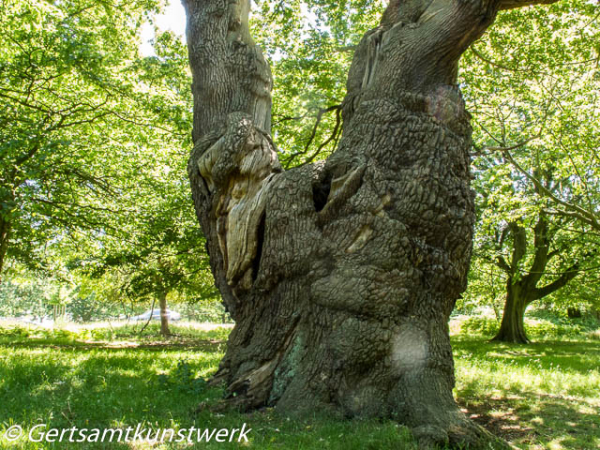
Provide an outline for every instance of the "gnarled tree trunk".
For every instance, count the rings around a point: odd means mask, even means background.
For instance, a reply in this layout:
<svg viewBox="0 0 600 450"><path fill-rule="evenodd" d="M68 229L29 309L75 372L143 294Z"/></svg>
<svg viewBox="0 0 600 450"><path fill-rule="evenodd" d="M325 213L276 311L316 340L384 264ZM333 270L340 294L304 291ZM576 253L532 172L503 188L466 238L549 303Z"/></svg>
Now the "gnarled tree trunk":
<svg viewBox="0 0 600 450"><path fill-rule="evenodd" d="M474 212L469 170L471 137L468 115L456 84L457 62L466 48L486 30L500 8L520 6L532 2L480 0L392 0L379 26L365 35L357 49L347 83L348 93L343 105L344 132L338 150L326 161L283 172L270 136L271 78L269 68L247 30L249 0L187 0L189 54L193 75L195 145L188 165L196 211L207 239L213 273L226 305L236 323L215 379L225 382L230 401L245 410L273 404L281 411L328 409L350 416L392 417L410 426L421 442L480 444L490 437L466 420L453 400L454 370L447 321L456 300L464 290L470 257Z"/></svg>

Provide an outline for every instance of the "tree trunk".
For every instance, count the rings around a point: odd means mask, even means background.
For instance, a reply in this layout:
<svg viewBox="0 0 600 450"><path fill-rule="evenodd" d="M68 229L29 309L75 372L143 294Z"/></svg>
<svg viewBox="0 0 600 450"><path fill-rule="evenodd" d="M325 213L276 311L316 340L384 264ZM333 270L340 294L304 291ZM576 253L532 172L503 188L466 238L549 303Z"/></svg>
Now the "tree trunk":
<svg viewBox="0 0 600 450"><path fill-rule="evenodd" d="M557 279L541 288L537 287L545 272L550 259L558 252L549 252L550 236L546 214L542 211L534 228L533 259L528 271L523 274L520 268L527 253L527 235L526 230L515 222L509 224L513 237L513 248L511 264L509 265L503 258L499 258L499 266L508 273L506 302L499 332L492 340L510 343L529 343L524 326L524 316L527 306L531 303L553 293L568 284L579 272L579 262L564 271ZM513 281L518 275L518 281Z"/></svg>
<svg viewBox="0 0 600 450"><path fill-rule="evenodd" d="M583 318L582 317L582 313L580 308L576 307L568 307L567 310L567 314L568 318L573 319Z"/></svg>
<svg viewBox="0 0 600 450"><path fill-rule="evenodd" d="M160 310L161 328L161 332L160 330L162 336L166 337L170 336L170 332L168 323L167 304L167 293L160 293L159 302Z"/></svg>
<svg viewBox="0 0 600 450"><path fill-rule="evenodd" d="M530 342L526 334L524 324L524 317L525 311L528 305L527 297L522 286L518 284L512 284L510 278L507 284L507 294L500 328L498 334L492 339L494 341L525 344Z"/></svg>
<svg viewBox="0 0 600 450"><path fill-rule="evenodd" d="M0 283L2 280L3 270L10 237L11 223L0 217ZM2 213L2 208L0 205L0 213Z"/></svg>
<svg viewBox="0 0 600 450"><path fill-rule="evenodd" d="M466 287L475 214L470 169L471 126L455 79L460 54L489 27L503 2L491 0L453 1L391 1L379 27L367 33L358 46L349 76L343 108L344 132L338 149L329 160L282 172L270 134L270 69L248 32L248 0L187 0L188 46L193 77L194 111L194 146L188 166L196 212L205 234L213 272L225 304L236 323L215 380L226 384L228 401L245 410L270 405L283 412L335 411L345 416L391 417L411 427L422 444L447 443L477 447L494 438L465 418L453 400L454 369L447 322L456 300Z"/></svg>

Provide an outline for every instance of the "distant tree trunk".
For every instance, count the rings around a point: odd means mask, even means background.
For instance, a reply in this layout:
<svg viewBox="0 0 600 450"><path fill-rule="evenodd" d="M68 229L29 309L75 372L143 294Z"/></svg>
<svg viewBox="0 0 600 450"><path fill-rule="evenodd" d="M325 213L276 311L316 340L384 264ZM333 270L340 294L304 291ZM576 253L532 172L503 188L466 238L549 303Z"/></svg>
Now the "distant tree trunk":
<svg viewBox="0 0 600 450"><path fill-rule="evenodd" d="M271 405L284 412L336 411L345 416L392 417L410 426L423 445L434 443L471 444L472 448L487 445L493 437L466 419L453 399L454 369L447 322L457 298L465 290L475 216L470 168L471 127L456 80L459 57L493 21L499 9L522 6L540 1L456 0L392 0L379 26L365 35L357 49L347 83L348 92L343 104L344 131L338 150L326 161L283 172L271 136L271 74L260 50L251 39L248 26L249 0L187 0L187 39L193 76L194 112L194 148L188 166L196 211L207 240L212 270L226 306L236 323L215 380L226 384L228 401L245 410Z"/></svg>
<svg viewBox="0 0 600 450"><path fill-rule="evenodd" d="M514 343L528 343L529 341L525 331L524 322L524 317L525 311L528 305L527 298L518 285L511 284L511 280L508 281L507 294L501 324L499 331L493 340L498 341Z"/></svg>
<svg viewBox="0 0 600 450"><path fill-rule="evenodd" d="M171 334L169 329L167 309L167 293L162 291L159 295L160 316L161 322L161 335L166 337Z"/></svg>
<svg viewBox="0 0 600 450"><path fill-rule="evenodd" d="M10 237L11 223L0 217L0 282L2 281L5 259L8 248L9 242ZM2 213L2 208L0 205L0 213Z"/></svg>
<svg viewBox="0 0 600 450"><path fill-rule="evenodd" d="M508 277L504 310L499 331L492 341L524 344L529 342L524 325L524 318L527 307L533 302L549 295L563 287L578 274L578 264L573 265L562 273L560 277L553 282L541 288L537 287L546 270L546 268L552 257L558 254L558 252L550 252L550 234L546 214L542 211L534 228L533 249L534 253L532 262L526 273L522 274L520 268L527 252L528 243L526 230L520 225L515 222L508 224L508 230L513 236L513 248L511 262L509 263L502 258L498 258L498 266L506 271Z"/></svg>

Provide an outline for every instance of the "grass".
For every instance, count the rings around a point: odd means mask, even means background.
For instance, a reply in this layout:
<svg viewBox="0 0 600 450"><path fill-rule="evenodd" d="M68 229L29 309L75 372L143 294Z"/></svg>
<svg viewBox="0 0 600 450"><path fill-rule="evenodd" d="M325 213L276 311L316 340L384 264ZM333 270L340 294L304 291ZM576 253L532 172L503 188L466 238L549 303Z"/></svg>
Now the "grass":
<svg viewBox="0 0 600 450"><path fill-rule="evenodd" d="M415 449L415 444L406 429L390 421L341 421L317 415L299 420L280 417L270 409L246 415L231 412L220 414L197 409L199 402L216 403L223 393L219 389L207 387L203 380L215 371L224 351L228 328L209 329L191 326L173 326L176 337L167 341L159 339L157 326L153 324L142 336L136 335L134 327L50 329L0 328L0 437L12 425L19 424L27 431L43 422L50 428L123 428L141 423L145 428L239 428L244 423L251 428L249 444L205 442L194 448L317 449ZM457 382L455 393L458 401L474 420L523 449L600 449L600 342L583 333L565 340L547 340L527 346L489 343L485 336L458 334L453 337ZM22 439L13 443L0 439L0 448L31 449L127 449L169 449L190 448L184 444L32 443Z"/></svg>
<svg viewBox="0 0 600 450"><path fill-rule="evenodd" d="M600 343L585 341L548 341L527 345L510 345L486 342L479 339L460 337L454 341L457 380L456 395L458 402L467 409L474 420L521 448L534 449L600 449Z"/></svg>

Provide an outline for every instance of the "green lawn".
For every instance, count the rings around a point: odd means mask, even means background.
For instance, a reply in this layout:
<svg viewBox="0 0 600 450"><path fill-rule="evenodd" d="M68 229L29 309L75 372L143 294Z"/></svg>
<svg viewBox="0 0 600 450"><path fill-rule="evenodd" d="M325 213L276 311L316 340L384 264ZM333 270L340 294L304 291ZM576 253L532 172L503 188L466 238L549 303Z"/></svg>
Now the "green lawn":
<svg viewBox="0 0 600 450"><path fill-rule="evenodd" d="M521 448L576 449L600 449L600 341L545 341L541 343L526 345L504 345L466 337L457 337L454 341L457 385L456 394L458 401L467 409L474 420Z"/></svg>
<svg viewBox="0 0 600 450"><path fill-rule="evenodd" d="M194 448L321 449L416 449L407 429L387 421L340 421L320 416L298 420L279 417L269 410L246 415L235 413L217 414L204 410L196 412L199 402L215 403L221 397L220 389L206 387L202 379L214 372L223 353L228 329L208 330L180 327L172 327L179 336L167 343L159 339L154 328L140 338L130 328L65 331L29 331L21 329L0 329L0 435L15 424L21 425L26 433L37 424L47 424L49 428L125 428L139 423L148 428L240 428L244 422L251 430L248 443L201 443ZM456 397L472 418L520 448L600 449L600 341L581 336L565 341L547 341L527 346L509 346L489 343L483 336L468 337L460 334L453 337L457 371ZM0 439L0 448L44 449L93 448L175 449L191 447L185 444L48 443L31 443L22 438L13 443Z"/></svg>

